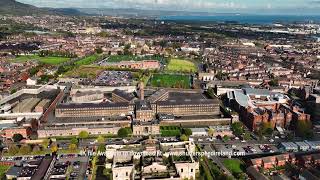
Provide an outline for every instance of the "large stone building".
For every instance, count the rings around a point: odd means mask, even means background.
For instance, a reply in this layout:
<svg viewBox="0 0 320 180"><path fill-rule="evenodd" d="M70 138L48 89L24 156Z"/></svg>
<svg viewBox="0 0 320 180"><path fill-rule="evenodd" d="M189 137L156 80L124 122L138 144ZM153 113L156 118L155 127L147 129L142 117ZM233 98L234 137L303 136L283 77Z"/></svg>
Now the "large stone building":
<svg viewBox="0 0 320 180"><path fill-rule="evenodd" d="M158 135L160 134L160 128L159 121L155 120L147 122L138 121L134 121L132 124L132 129L133 135L138 136Z"/></svg>
<svg viewBox="0 0 320 180"><path fill-rule="evenodd" d="M173 114L177 116L184 116L209 115L218 115L220 110L217 102L212 100L204 99L193 99L195 100L187 99L178 99L176 100L160 101L156 103L156 108L157 113L169 114Z"/></svg>
<svg viewBox="0 0 320 180"><path fill-rule="evenodd" d="M74 104L76 103L59 104L56 109L56 117L92 117L115 116L129 115L134 114L134 118L146 121L156 117L157 114L172 114L175 116L185 116L208 115L220 115L220 107L218 99L208 99L202 94L196 91L187 91L167 90L163 89L156 92L145 100L143 96L140 100L134 102L135 98L131 95L122 91L118 90L113 91L112 96L112 102L90 103Z"/></svg>
<svg viewBox="0 0 320 180"><path fill-rule="evenodd" d="M97 117L118 116L123 116L127 115L130 111L130 108L129 103L125 102L115 102L117 103L111 102L104 102L102 103L93 103L73 104L59 104L56 109L56 117Z"/></svg>
<svg viewBox="0 0 320 180"><path fill-rule="evenodd" d="M85 131L89 133L90 135L111 134L115 135L121 127L119 126L112 125L103 123L104 122L97 122L93 123L77 123L61 124L49 125L42 127L37 131L38 135L38 138L46 138L56 136L54 137L63 136L78 136L81 131Z"/></svg>
<svg viewBox="0 0 320 180"><path fill-rule="evenodd" d="M116 88L113 92L112 90L112 101L115 102L128 102L128 103L133 101L136 98L133 95L121 90L117 89Z"/></svg>
<svg viewBox="0 0 320 180"><path fill-rule="evenodd" d="M164 90L160 90L148 98L153 109L157 114L172 114L176 116L186 116L207 115L220 115L220 107L218 99L208 99L202 94L196 91L186 91L166 90L162 89Z"/></svg>
<svg viewBox="0 0 320 180"><path fill-rule="evenodd" d="M93 91L81 92L79 91L77 92L71 97L73 102L78 103L84 103L93 101L102 100L104 99L104 96L103 92L99 91Z"/></svg>
<svg viewBox="0 0 320 180"><path fill-rule="evenodd" d="M144 85L141 83L139 87L138 99L131 94L120 90L114 90L111 95L111 102L93 103L84 103L80 104L72 103L59 104L56 109L56 118L92 118L127 117L131 120L131 124L133 132L133 135L141 136L154 135L160 134L160 126L159 113L161 116L186 117L192 116L191 117L196 118L199 116L208 116L212 119L220 114L220 107L218 99L207 99L202 93L193 90L185 91L170 90L162 89L155 92L145 99L144 89Z"/></svg>

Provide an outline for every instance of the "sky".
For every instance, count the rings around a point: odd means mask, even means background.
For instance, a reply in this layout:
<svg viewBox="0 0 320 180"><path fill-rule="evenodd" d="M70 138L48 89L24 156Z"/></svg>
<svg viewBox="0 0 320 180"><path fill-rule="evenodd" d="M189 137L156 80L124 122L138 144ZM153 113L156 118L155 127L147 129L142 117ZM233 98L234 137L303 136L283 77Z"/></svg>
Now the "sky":
<svg viewBox="0 0 320 180"><path fill-rule="evenodd" d="M159 10L168 10L191 11L207 12L228 13L237 13L260 14L320 14L320 0L17 0L17 1L41 7L68 8L72 7L75 8L129 8Z"/></svg>

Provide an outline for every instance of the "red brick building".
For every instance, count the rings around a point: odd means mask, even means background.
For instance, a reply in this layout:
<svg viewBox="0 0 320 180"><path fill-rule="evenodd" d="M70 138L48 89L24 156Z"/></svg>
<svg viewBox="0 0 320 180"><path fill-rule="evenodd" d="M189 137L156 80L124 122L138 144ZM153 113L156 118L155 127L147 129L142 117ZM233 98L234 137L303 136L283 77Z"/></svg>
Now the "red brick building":
<svg viewBox="0 0 320 180"><path fill-rule="evenodd" d="M6 138L7 139L12 139L13 135L16 134L20 134L25 138L26 138L31 134L31 130L30 132L29 128L21 127L15 127L13 128L9 128L2 130L2 136Z"/></svg>
<svg viewBox="0 0 320 180"><path fill-rule="evenodd" d="M295 163L295 157L294 155L286 154L280 154L282 155L269 156L261 158L252 159L250 165L251 165L256 168L260 168L269 169L280 166L284 166L287 162L294 163Z"/></svg>

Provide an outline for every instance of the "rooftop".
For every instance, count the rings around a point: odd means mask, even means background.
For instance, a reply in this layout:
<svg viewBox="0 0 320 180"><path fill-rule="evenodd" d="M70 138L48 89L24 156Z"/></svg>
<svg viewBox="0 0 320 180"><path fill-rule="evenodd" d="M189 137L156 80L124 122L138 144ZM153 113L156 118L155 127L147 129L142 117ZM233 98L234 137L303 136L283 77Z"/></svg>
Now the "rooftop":
<svg viewBox="0 0 320 180"><path fill-rule="evenodd" d="M267 89L261 89L247 88L243 88L244 93L247 95L255 95L266 96L270 96L270 91Z"/></svg>
<svg viewBox="0 0 320 180"><path fill-rule="evenodd" d="M141 100L139 101L137 101L136 104L136 109L139 110L152 110L152 109L151 105L149 101Z"/></svg>
<svg viewBox="0 0 320 180"><path fill-rule="evenodd" d="M127 100L128 101L130 101L134 99L135 97L130 93L128 93L124 91L117 89L116 89L111 93L113 93Z"/></svg>
<svg viewBox="0 0 320 180"><path fill-rule="evenodd" d="M64 104L59 104L57 107L57 109L69 109L82 108L86 108L90 109L99 108L118 107L128 107L129 105L129 103L125 102L105 102L101 103L86 103L76 104L72 103Z"/></svg>

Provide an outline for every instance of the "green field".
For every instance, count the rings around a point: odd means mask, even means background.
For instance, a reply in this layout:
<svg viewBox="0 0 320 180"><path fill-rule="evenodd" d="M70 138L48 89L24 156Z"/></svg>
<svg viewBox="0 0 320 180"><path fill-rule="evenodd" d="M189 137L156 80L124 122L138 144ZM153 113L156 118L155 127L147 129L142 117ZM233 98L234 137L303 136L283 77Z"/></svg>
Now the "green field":
<svg viewBox="0 0 320 180"><path fill-rule="evenodd" d="M68 71L63 74L63 77L73 77L90 78L94 78L105 69L103 67L93 66L87 66L83 65L85 66L80 66L75 68Z"/></svg>
<svg viewBox="0 0 320 180"><path fill-rule="evenodd" d="M159 87L176 88L182 88L186 89L190 88L190 76L188 75L181 75L163 74L153 74L149 82L151 86L155 87Z"/></svg>
<svg viewBox="0 0 320 180"><path fill-rule="evenodd" d="M162 61L162 57L158 56L141 56L125 55L113 55L108 58L108 62L113 62L130 61L134 61L151 60L155 60Z"/></svg>
<svg viewBox="0 0 320 180"><path fill-rule="evenodd" d="M70 58L60 57L40 57L37 55L27 55L25 56L19 56L14 59L14 61L19 62L33 61L34 60L41 62L45 64L53 65L57 65L68 61L70 60Z"/></svg>
<svg viewBox="0 0 320 180"><path fill-rule="evenodd" d="M166 71L171 72L178 72L189 73L193 73L197 71L197 66L192 62L188 60L178 59L171 59L169 62L169 63L165 69Z"/></svg>
<svg viewBox="0 0 320 180"><path fill-rule="evenodd" d="M174 126L161 126L160 129L161 136L166 137L179 136L181 135L181 131L180 127Z"/></svg>
<svg viewBox="0 0 320 180"><path fill-rule="evenodd" d="M243 172L242 168L243 164L240 160L236 159L226 159L223 161L223 165L224 164L226 168L230 170L232 174L236 174L243 173Z"/></svg>
<svg viewBox="0 0 320 180"><path fill-rule="evenodd" d="M10 169L11 166L1 165L0 168L0 177L1 179L5 176L6 172Z"/></svg>
<svg viewBox="0 0 320 180"><path fill-rule="evenodd" d="M84 58L80 60L75 63L77 65L89 65L93 63L99 59L97 58L99 58L101 57L97 54L95 54Z"/></svg>

